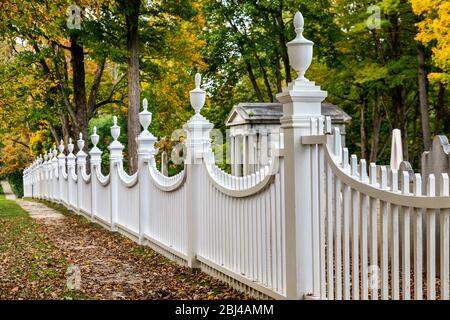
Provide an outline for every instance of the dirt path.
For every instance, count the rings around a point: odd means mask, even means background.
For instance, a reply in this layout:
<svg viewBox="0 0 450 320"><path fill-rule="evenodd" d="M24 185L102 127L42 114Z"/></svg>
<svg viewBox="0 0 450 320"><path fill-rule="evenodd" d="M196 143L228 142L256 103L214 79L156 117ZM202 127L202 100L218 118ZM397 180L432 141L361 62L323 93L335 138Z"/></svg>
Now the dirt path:
<svg viewBox="0 0 450 320"><path fill-rule="evenodd" d="M193 272L187 268L181 267L158 254L149 248L140 246L128 239L116 233L111 232L79 216L72 214L62 214L41 203L22 200L16 200L19 205L26 210L39 226L39 230L62 252L71 266L67 274L69 281L69 285L74 287L78 294L82 297L98 299L236 299L243 298L242 294L238 293L227 286L201 272Z"/></svg>
<svg viewBox="0 0 450 320"><path fill-rule="evenodd" d="M2 188L5 195L5 198L8 200L15 200L16 198L15 194L13 193L10 185L7 181L3 180L2 179L1 184Z"/></svg>

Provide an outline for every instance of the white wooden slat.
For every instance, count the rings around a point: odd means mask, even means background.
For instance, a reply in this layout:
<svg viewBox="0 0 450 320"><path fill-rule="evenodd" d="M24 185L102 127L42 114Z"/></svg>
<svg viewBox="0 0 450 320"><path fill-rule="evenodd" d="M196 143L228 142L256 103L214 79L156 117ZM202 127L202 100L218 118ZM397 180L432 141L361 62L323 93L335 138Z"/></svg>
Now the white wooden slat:
<svg viewBox="0 0 450 320"><path fill-rule="evenodd" d="M378 268L378 225L377 221L378 213L378 203L377 199L371 198L369 199L370 211L370 260L371 266L370 270L371 274L370 284L371 288L371 296L372 300L378 299L378 281ZM370 185L376 188L377 181L376 164L371 162L370 167L370 172L369 176L370 180Z"/></svg>
<svg viewBox="0 0 450 320"><path fill-rule="evenodd" d="M364 301L368 299L368 279L367 275L368 271L368 233L367 235L368 227L367 204L368 197L364 194L360 194L360 214L361 232L360 236L361 242L360 248L361 268L361 297ZM365 159L360 159L360 178L361 182L367 182L367 172L366 163Z"/></svg>
<svg viewBox="0 0 450 320"><path fill-rule="evenodd" d="M350 210L350 193L351 191L349 186L343 184L343 297L346 301L350 299L350 287L351 283L350 272Z"/></svg>
<svg viewBox="0 0 450 320"><path fill-rule="evenodd" d="M442 209L440 216L440 270L441 292L441 300L449 300L450 287L449 286L449 275L450 269L449 265L450 253L449 247L450 235L450 209ZM449 177L447 173L443 173L441 176L440 195L446 197L450 196L449 189Z"/></svg>
<svg viewBox="0 0 450 320"><path fill-rule="evenodd" d="M319 179L318 156L318 152L317 145L309 145L311 161L311 180L310 184L311 188L312 204L311 210L312 218L311 216L312 226L312 236L313 270L313 295L320 298L320 241L319 200ZM315 136L317 129L317 118L311 118L311 129L310 134Z"/></svg>
<svg viewBox="0 0 450 320"><path fill-rule="evenodd" d="M381 213L381 253L380 257L381 269L381 299L385 300L389 299L389 272L388 249L389 242L388 235L388 204L384 201L380 201ZM387 190L387 169L384 165L381 168L381 181L380 190Z"/></svg>
<svg viewBox="0 0 450 320"><path fill-rule="evenodd" d="M327 165L327 188L326 192L327 210L327 235L326 239L327 243L326 245L327 249L327 293L328 293L327 297L330 301L334 299L334 266L333 261L334 255L333 232L333 178L331 169L329 165Z"/></svg>
<svg viewBox="0 0 450 320"><path fill-rule="evenodd" d="M341 207L342 209L341 188L341 183L338 177L335 177L335 186L334 190L335 200L335 234L335 256L334 254L335 262L335 297L338 301L342 299L342 240L341 236L342 232L342 217L341 219L342 212Z"/></svg>
<svg viewBox="0 0 450 320"><path fill-rule="evenodd" d="M415 209L414 226L414 300L423 300L422 276L423 252L422 227L422 223L423 209ZM422 178L420 174L415 174L414 189L414 196L422 196Z"/></svg>
<svg viewBox="0 0 450 320"><path fill-rule="evenodd" d="M326 300L326 293L327 289L326 286L327 282L326 275L326 229L325 225L326 221L326 172L324 154L324 145L318 145L319 169L319 202L320 224L320 242L319 246L320 250L320 281L321 285L320 288L321 298ZM319 119L318 133L319 135L323 134L324 130L323 125L323 118Z"/></svg>
<svg viewBox="0 0 450 320"><path fill-rule="evenodd" d="M426 252L427 258L427 300L435 300L436 298L436 235L436 209L432 209L427 211L426 228L427 228L426 233L427 238L426 240L427 248ZM434 197L436 193L435 190L435 177L433 173L428 176L427 191L427 196Z"/></svg>
<svg viewBox="0 0 450 320"><path fill-rule="evenodd" d="M392 231L391 238L392 240L391 259L392 299L399 300L400 296L400 267L399 244L399 208L397 205L391 204L391 220L392 224L391 233ZM397 170L393 169L391 171L391 191L397 194L398 190L398 174Z"/></svg>
<svg viewBox="0 0 450 320"><path fill-rule="evenodd" d="M352 219L351 223L352 229L352 238L351 242L352 246L352 251L351 255L352 263L352 296L353 300L359 300L359 292L360 288L359 277L359 216L360 212L359 201L359 194L357 190L351 189L351 205ZM351 155L351 175L356 179L358 179L357 172L358 170L357 159L356 155Z"/></svg>
<svg viewBox="0 0 450 320"><path fill-rule="evenodd" d="M403 226L402 227L402 286L403 300L410 300L411 295L410 274L410 207L402 207ZM410 194L409 175L409 171L403 171L402 186L402 194L408 195Z"/></svg>

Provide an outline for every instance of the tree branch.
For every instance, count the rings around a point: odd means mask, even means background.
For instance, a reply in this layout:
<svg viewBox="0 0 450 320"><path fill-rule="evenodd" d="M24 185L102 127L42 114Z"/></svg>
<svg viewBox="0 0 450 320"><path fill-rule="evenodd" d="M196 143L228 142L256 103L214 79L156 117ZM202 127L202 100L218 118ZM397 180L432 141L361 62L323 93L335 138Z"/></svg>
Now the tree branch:
<svg viewBox="0 0 450 320"><path fill-rule="evenodd" d="M99 89L101 79L104 71L106 61L106 57L107 56L103 57L96 71L93 84L91 90L88 101L88 114L92 114L93 110L95 106L95 103Z"/></svg>

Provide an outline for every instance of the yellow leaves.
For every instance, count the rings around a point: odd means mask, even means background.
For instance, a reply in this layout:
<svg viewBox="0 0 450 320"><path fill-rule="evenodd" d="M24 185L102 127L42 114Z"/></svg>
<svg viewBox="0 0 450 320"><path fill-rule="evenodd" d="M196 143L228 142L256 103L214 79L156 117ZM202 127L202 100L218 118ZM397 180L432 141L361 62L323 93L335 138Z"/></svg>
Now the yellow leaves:
<svg viewBox="0 0 450 320"><path fill-rule="evenodd" d="M434 64L448 74L450 71L450 2L443 0L411 0L412 7L415 14L419 15L423 15L423 20L417 24L418 32L415 39L427 45L433 42L434 47L432 49ZM438 79L442 77L435 74L429 78L431 79Z"/></svg>

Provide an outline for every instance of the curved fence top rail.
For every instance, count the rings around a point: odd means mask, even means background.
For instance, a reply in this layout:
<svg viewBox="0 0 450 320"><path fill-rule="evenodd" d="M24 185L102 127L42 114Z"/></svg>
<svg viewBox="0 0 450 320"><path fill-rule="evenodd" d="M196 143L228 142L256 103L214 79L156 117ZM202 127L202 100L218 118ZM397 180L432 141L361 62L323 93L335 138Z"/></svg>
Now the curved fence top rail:
<svg viewBox="0 0 450 320"><path fill-rule="evenodd" d="M174 191L181 187L184 183L186 179L186 170L184 169L179 173L173 176L169 177L164 175L157 169L155 165L150 164L148 167L150 174L151 179L154 185L159 189L163 191L170 192Z"/></svg>
<svg viewBox="0 0 450 320"><path fill-rule="evenodd" d="M138 180L138 172L137 172L132 175L128 175L124 170L122 166L120 165L121 166L116 166L116 169L118 173L119 179L124 186L128 188L131 188L137 184Z"/></svg>
<svg viewBox="0 0 450 320"><path fill-rule="evenodd" d="M273 177L279 172L279 156L272 157L267 165L263 167L257 172L247 176L239 177L229 174L221 169L215 164L213 152L211 150L205 158L204 164L210 180L217 189L228 196L235 197L246 197L258 193L266 188L269 184L273 182Z"/></svg>
<svg viewBox="0 0 450 320"><path fill-rule="evenodd" d="M450 197L448 196L449 184L449 176L445 173L438 177L441 188L441 196L436 196L435 189L436 183L434 174L427 176L427 180L428 189L426 195L423 194L422 187L422 177L419 173L414 175L414 190L411 192L410 181L410 173L407 171L400 171L401 188L399 188L399 172L393 168L388 170L387 166L381 166L379 176L377 173L377 166L374 162L369 164L369 175L367 171L366 159L362 159L358 162L356 155L352 155L349 162L349 157L348 148L341 148L341 137L338 129L334 128L331 141L326 144L325 158L334 176L339 179L342 183L363 194L378 200L395 205L409 207L428 209L439 209L450 208Z"/></svg>
<svg viewBox="0 0 450 320"><path fill-rule="evenodd" d="M99 183L103 186L107 186L110 182L110 174L106 175L106 176L102 174L101 169L99 165L95 165L97 166L94 166L95 172L93 172L95 175Z"/></svg>

